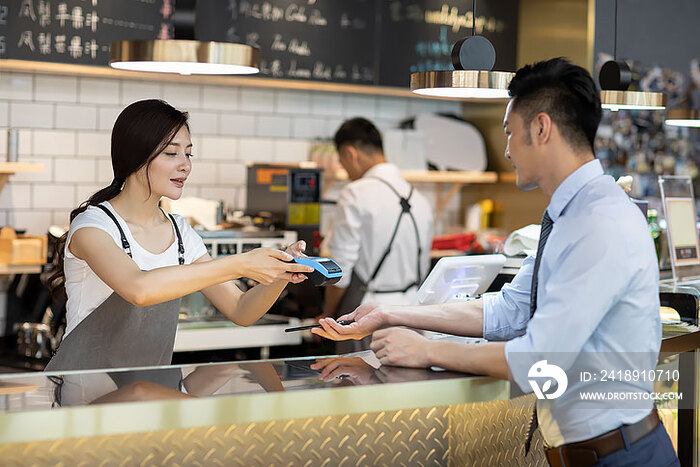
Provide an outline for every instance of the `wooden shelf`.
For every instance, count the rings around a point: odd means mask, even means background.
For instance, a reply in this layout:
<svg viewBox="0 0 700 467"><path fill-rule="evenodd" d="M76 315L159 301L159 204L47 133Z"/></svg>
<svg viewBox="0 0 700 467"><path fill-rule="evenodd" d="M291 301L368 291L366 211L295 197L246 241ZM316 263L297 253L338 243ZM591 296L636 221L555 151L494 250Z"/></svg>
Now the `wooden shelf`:
<svg viewBox="0 0 700 467"><path fill-rule="evenodd" d="M456 100L452 98L425 97L411 92L408 88L365 85L361 85L303 80L277 79L260 77L201 75L190 75L184 76L171 73L158 73L136 72L113 69L107 66L81 65L6 59L0 61L0 71L9 72L47 74L90 77L94 78L125 79L195 84L223 85L330 92L338 92L354 94L364 94L422 99L441 100ZM486 104L491 104L503 106L509 99L460 99L460 102Z"/></svg>
<svg viewBox="0 0 700 467"><path fill-rule="evenodd" d="M498 179L500 183L515 183L517 178L515 172L502 172L498 174Z"/></svg>
<svg viewBox="0 0 700 467"><path fill-rule="evenodd" d="M12 174L20 172L42 172L44 168L44 165L40 163L9 162L8 162L0 162L0 174Z"/></svg>
<svg viewBox="0 0 700 467"><path fill-rule="evenodd" d="M445 171L430 171L406 170L401 172L402 177L410 183L435 183L435 202L434 221L436 225L450 201L454 196L465 184L489 184L496 183L500 176L494 172L462 171L449 172ZM324 171L324 177L323 194L325 194L335 181L343 181L349 179L347 174L343 169L335 172ZM447 184L451 185L447 193L444 193L442 184Z"/></svg>
<svg viewBox="0 0 700 467"><path fill-rule="evenodd" d="M44 169L44 165L40 163L7 162L0 162L0 191L2 190L10 175L21 172L42 172Z"/></svg>
<svg viewBox="0 0 700 467"><path fill-rule="evenodd" d="M41 273L42 269L42 265L9 265L0 263L0 275L25 274L32 274Z"/></svg>
<svg viewBox="0 0 700 467"><path fill-rule="evenodd" d="M498 174L494 172L460 171L431 171L409 170L405 170L400 172L404 179L410 183L457 183L461 184L470 183L496 183L498 179ZM331 181L342 181L348 179L347 173L343 170L339 170L334 173L324 171L324 178Z"/></svg>

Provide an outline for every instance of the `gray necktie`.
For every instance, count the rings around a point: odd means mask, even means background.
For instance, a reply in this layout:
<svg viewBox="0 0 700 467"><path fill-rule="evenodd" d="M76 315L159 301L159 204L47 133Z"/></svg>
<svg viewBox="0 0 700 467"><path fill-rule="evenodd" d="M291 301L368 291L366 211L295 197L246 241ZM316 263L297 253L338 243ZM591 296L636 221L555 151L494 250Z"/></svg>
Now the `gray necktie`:
<svg viewBox="0 0 700 467"><path fill-rule="evenodd" d="M537 305L538 272L545 245L553 227L553 221L545 210L541 224L541 230L536 259L533 271L530 302L530 319L534 315ZM525 454L528 454L534 432L538 426L538 421L536 408L536 404L529 421L527 437L525 443Z"/></svg>
<svg viewBox="0 0 700 467"><path fill-rule="evenodd" d="M545 210L541 224L541 230L533 273L531 287L530 312L530 319L534 315L537 305L538 273L545 245L553 227L553 221Z"/></svg>

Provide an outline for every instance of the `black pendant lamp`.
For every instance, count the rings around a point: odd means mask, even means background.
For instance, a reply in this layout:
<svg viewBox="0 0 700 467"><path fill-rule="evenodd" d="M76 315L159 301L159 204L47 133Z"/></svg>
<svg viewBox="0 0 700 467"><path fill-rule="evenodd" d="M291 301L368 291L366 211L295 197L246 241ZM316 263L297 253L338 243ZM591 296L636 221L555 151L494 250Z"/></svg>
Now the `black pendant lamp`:
<svg viewBox="0 0 700 467"><path fill-rule="evenodd" d="M515 73L509 72L492 71L496 57L495 50L491 42L485 37L475 35L476 11L476 0L473 0L472 17L472 35L455 43L451 55L454 70L440 71L415 72L410 75L410 90L417 94L434 97L489 99L498 98L508 98L508 86Z"/></svg>
<svg viewBox="0 0 700 467"><path fill-rule="evenodd" d="M618 23L617 18L618 2L615 0L614 7L614 35L613 60L603 64L599 73L599 81L601 88L601 104L603 108L615 111L625 109L648 110L661 110L665 108L666 100L665 94L657 92L631 91L627 89L635 79L633 71L625 61L617 59L617 35Z"/></svg>
<svg viewBox="0 0 700 467"><path fill-rule="evenodd" d="M196 9L197 0L178 0L173 15L174 39L162 40L140 40L136 41L124 40L111 43L110 58L110 66L114 68L134 71L176 73L184 75L199 74L220 75L243 74L254 74L259 72L260 54L259 49L246 44L199 41L195 39Z"/></svg>

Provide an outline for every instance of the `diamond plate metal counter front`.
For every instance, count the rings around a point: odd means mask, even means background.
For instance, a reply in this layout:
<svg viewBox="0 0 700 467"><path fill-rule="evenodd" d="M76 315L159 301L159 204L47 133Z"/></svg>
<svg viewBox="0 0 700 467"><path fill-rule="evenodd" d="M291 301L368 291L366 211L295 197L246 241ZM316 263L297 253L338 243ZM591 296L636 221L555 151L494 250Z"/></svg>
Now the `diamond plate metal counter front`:
<svg viewBox="0 0 700 467"><path fill-rule="evenodd" d="M535 402L535 396L533 394L506 401L497 401L485 403L455 405L450 412L450 466L543 466L548 466L543 449L543 439L539 428L535 432L529 454L525 456L524 446L527 433L527 427Z"/></svg>
<svg viewBox="0 0 700 467"><path fill-rule="evenodd" d="M130 435L89 437L57 441L0 445L0 466L49 465L120 466L125 465L192 466L340 466L373 465L410 466L446 465L448 461L448 424L450 407L439 407L352 415L321 417L270 422L162 431Z"/></svg>
<svg viewBox="0 0 700 467"><path fill-rule="evenodd" d="M48 442L21 443L0 445L0 465L7 466L37 465L116 466L349 466L361 465L390 466L546 465L541 449L541 437L538 432L533 450L526 460L522 446L529 412L510 409L506 401L333 416L185 429L156 431L137 434L87 437Z"/></svg>

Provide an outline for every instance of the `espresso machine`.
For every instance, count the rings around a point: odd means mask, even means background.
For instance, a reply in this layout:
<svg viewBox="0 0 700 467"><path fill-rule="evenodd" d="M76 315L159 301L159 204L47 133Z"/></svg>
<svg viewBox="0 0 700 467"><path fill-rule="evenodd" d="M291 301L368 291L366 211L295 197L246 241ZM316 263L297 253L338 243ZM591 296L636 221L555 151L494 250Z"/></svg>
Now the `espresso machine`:
<svg viewBox="0 0 700 467"><path fill-rule="evenodd" d="M317 255L320 238L319 228L320 224L321 179L322 169L293 167L267 164L255 164L247 167L247 198L246 213L272 229L296 231L300 240L306 241L308 255Z"/></svg>

